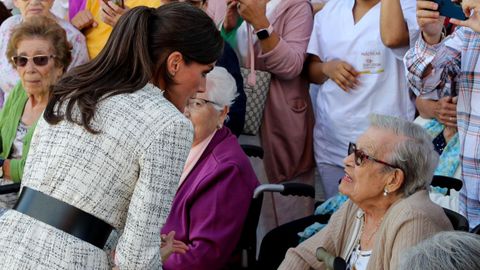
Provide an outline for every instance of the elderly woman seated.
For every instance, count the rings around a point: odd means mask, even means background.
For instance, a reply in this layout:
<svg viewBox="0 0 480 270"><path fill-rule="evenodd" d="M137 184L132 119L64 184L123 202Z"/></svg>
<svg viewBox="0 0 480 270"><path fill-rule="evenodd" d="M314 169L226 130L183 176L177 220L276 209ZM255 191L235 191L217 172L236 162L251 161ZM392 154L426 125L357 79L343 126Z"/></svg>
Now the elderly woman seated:
<svg viewBox="0 0 480 270"><path fill-rule="evenodd" d="M172 207L170 214L162 230L163 235L175 230L175 238L185 243L188 247L188 252L174 252L163 264L163 269L170 270L193 269L197 270L208 269L223 269L227 264L239 240L254 190L259 183L248 159L239 145L236 138L223 123L236 94L235 80L224 68L216 67L207 75L206 92L197 94L195 98L190 99L184 114L192 121L194 128L194 139L192 148L188 157Z"/></svg>
<svg viewBox="0 0 480 270"><path fill-rule="evenodd" d="M86 46L85 39L82 33L78 31L75 27L65 20L54 15L50 10L55 0L16 0L12 2L19 9L20 14L12 16L3 22L0 27L0 83L0 90L9 95L19 80L19 77L16 71L8 62L10 60L5 57L8 48L7 47L12 34L13 29L20 24L33 18L40 16L48 17L57 22L66 33L67 39L70 43L72 48L72 58L70 68L86 63L89 59Z"/></svg>
<svg viewBox="0 0 480 270"><path fill-rule="evenodd" d="M324 263L317 260L315 255L317 247L322 247L335 256L344 258L351 269L397 269L400 253L441 230L452 230L452 225L444 213L442 208L431 201L428 195L428 190L439 155L433 150L430 136L421 127L407 121L387 116L372 115L370 128L354 143L349 144L349 155L344 159L345 174L338 189L350 198L333 216L325 228L295 248L289 249L279 269L325 269Z"/></svg>
<svg viewBox="0 0 480 270"><path fill-rule="evenodd" d="M413 248L408 250L401 256L399 269L426 270L449 270L453 269L472 270L476 270L480 269L480 235L466 232L456 231L451 232L441 232L428 239L423 241Z"/></svg>
<svg viewBox="0 0 480 270"><path fill-rule="evenodd" d="M67 40L66 33L54 20L43 17L36 17L19 25L14 31L8 45L7 56L11 65L15 68L21 80L14 88L4 107L0 113L0 172L3 176L3 182L21 182L25 162L29 149L30 143L37 121L42 114L47 105L50 92L50 86L56 82L68 67L71 60L70 45ZM3 207L12 207L11 202L5 202L5 197L2 195Z"/></svg>

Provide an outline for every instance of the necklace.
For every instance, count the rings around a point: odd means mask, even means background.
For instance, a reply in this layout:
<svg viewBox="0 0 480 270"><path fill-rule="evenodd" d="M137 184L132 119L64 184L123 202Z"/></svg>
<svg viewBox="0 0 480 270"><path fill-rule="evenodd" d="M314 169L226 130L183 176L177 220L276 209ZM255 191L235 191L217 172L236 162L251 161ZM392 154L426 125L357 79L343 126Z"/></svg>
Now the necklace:
<svg viewBox="0 0 480 270"><path fill-rule="evenodd" d="M352 254L352 257L350 258L351 268L353 270L357 270L356 267L357 263L359 260L363 255L361 255L361 245L360 245L362 234L363 236L366 221L365 214L363 214L363 220L360 232L357 243L356 248ZM377 232L383 220L383 216L380 221L376 224L374 231L367 237L366 241L365 246L368 246L373 237ZM369 254L365 256L370 256L370 254Z"/></svg>
<svg viewBox="0 0 480 270"><path fill-rule="evenodd" d="M379 222L375 225L375 229L373 231L370 235L366 236L366 240L365 245L368 246L374 235L376 235L377 232L383 220L383 217L382 217ZM364 232L364 228L366 223L366 217L364 213L363 218L363 222L362 224L360 236L358 242L359 246L360 246L361 236L362 236Z"/></svg>

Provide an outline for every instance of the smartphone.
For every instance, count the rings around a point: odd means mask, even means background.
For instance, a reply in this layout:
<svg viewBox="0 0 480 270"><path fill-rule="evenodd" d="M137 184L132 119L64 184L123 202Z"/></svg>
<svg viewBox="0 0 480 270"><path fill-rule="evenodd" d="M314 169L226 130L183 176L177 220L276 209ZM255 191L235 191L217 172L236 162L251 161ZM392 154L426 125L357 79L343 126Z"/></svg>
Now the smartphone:
<svg viewBox="0 0 480 270"><path fill-rule="evenodd" d="M449 18L453 18L461 20L466 20L467 18L464 13L460 5L449 0L432 0L438 4L438 10L441 16L444 16Z"/></svg>

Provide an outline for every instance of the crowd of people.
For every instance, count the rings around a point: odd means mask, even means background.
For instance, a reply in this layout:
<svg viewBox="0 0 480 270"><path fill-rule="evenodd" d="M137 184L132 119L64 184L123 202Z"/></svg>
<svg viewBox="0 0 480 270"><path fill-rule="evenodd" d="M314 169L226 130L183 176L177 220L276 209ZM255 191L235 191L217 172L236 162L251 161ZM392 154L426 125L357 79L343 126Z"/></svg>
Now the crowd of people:
<svg viewBox="0 0 480 270"><path fill-rule="evenodd" d="M295 236L327 209L334 214L320 226L317 222L305 230L303 242L281 246L284 229L265 237L275 242L261 247L257 269L326 269L326 262L317 258L317 247L346 261L347 269L476 269L480 237L472 233L456 233L442 206L466 216L471 230L480 225L480 93L477 62L480 33L480 0L464 0L458 6L469 18L465 20L443 18L436 2L424 0L123 0L1 0L0 5L0 184L22 183L19 194L0 195L0 269L228 269L240 263L237 249L255 188L262 183L300 183L314 185L324 203L314 212L312 200L272 197L262 207L271 209L276 225L292 222ZM265 150L262 160L247 157L239 144L247 138L243 131L248 113L246 87L257 82L261 71L271 77L258 134L251 136ZM457 178L464 182L459 194L446 195L430 187L434 174ZM275 256L261 257L271 250ZM299 223L293 220L310 215Z"/></svg>

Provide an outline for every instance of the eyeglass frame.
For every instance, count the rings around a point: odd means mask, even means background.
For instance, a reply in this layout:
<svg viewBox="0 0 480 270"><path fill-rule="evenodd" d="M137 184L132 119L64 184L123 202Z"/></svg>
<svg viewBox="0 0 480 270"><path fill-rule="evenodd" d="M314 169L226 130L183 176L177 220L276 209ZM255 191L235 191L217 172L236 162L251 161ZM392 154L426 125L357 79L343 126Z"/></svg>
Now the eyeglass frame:
<svg viewBox="0 0 480 270"><path fill-rule="evenodd" d="M15 65L15 67L25 67L28 63L28 62L32 61L34 65L38 67L42 67L48 65L50 59L52 59L56 58L56 55L39 55L29 56L18 55L10 57L12 61ZM46 64L42 65L37 64L34 59L37 57L48 57ZM26 61L25 65L18 65L16 60L14 59L17 58L25 58L27 59L27 63Z"/></svg>
<svg viewBox="0 0 480 270"><path fill-rule="evenodd" d="M203 104L207 104L209 103L213 105L215 105L221 108L223 107L222 105L216 102L209 100L201 98L200 98L194 97L196 98L189 98L189 100L200 100L206 103ZM189 107L189 102L187 102L187 107Z"/></svg>
<svg viewBox="0 0 480 270"><path fill-rule="evenodd" d="M401 169L401 168L397 166L395 166L386 162L372 157L367 154L363 151L357 148L356 144L352 142L349 142L348 151L348 156L349 156L354 153L354 161L357 166L361 166L365 160L366 159L385 165L389 167L402 170ZM358 158L360 158L360 163L358 162Z"/></svg>

